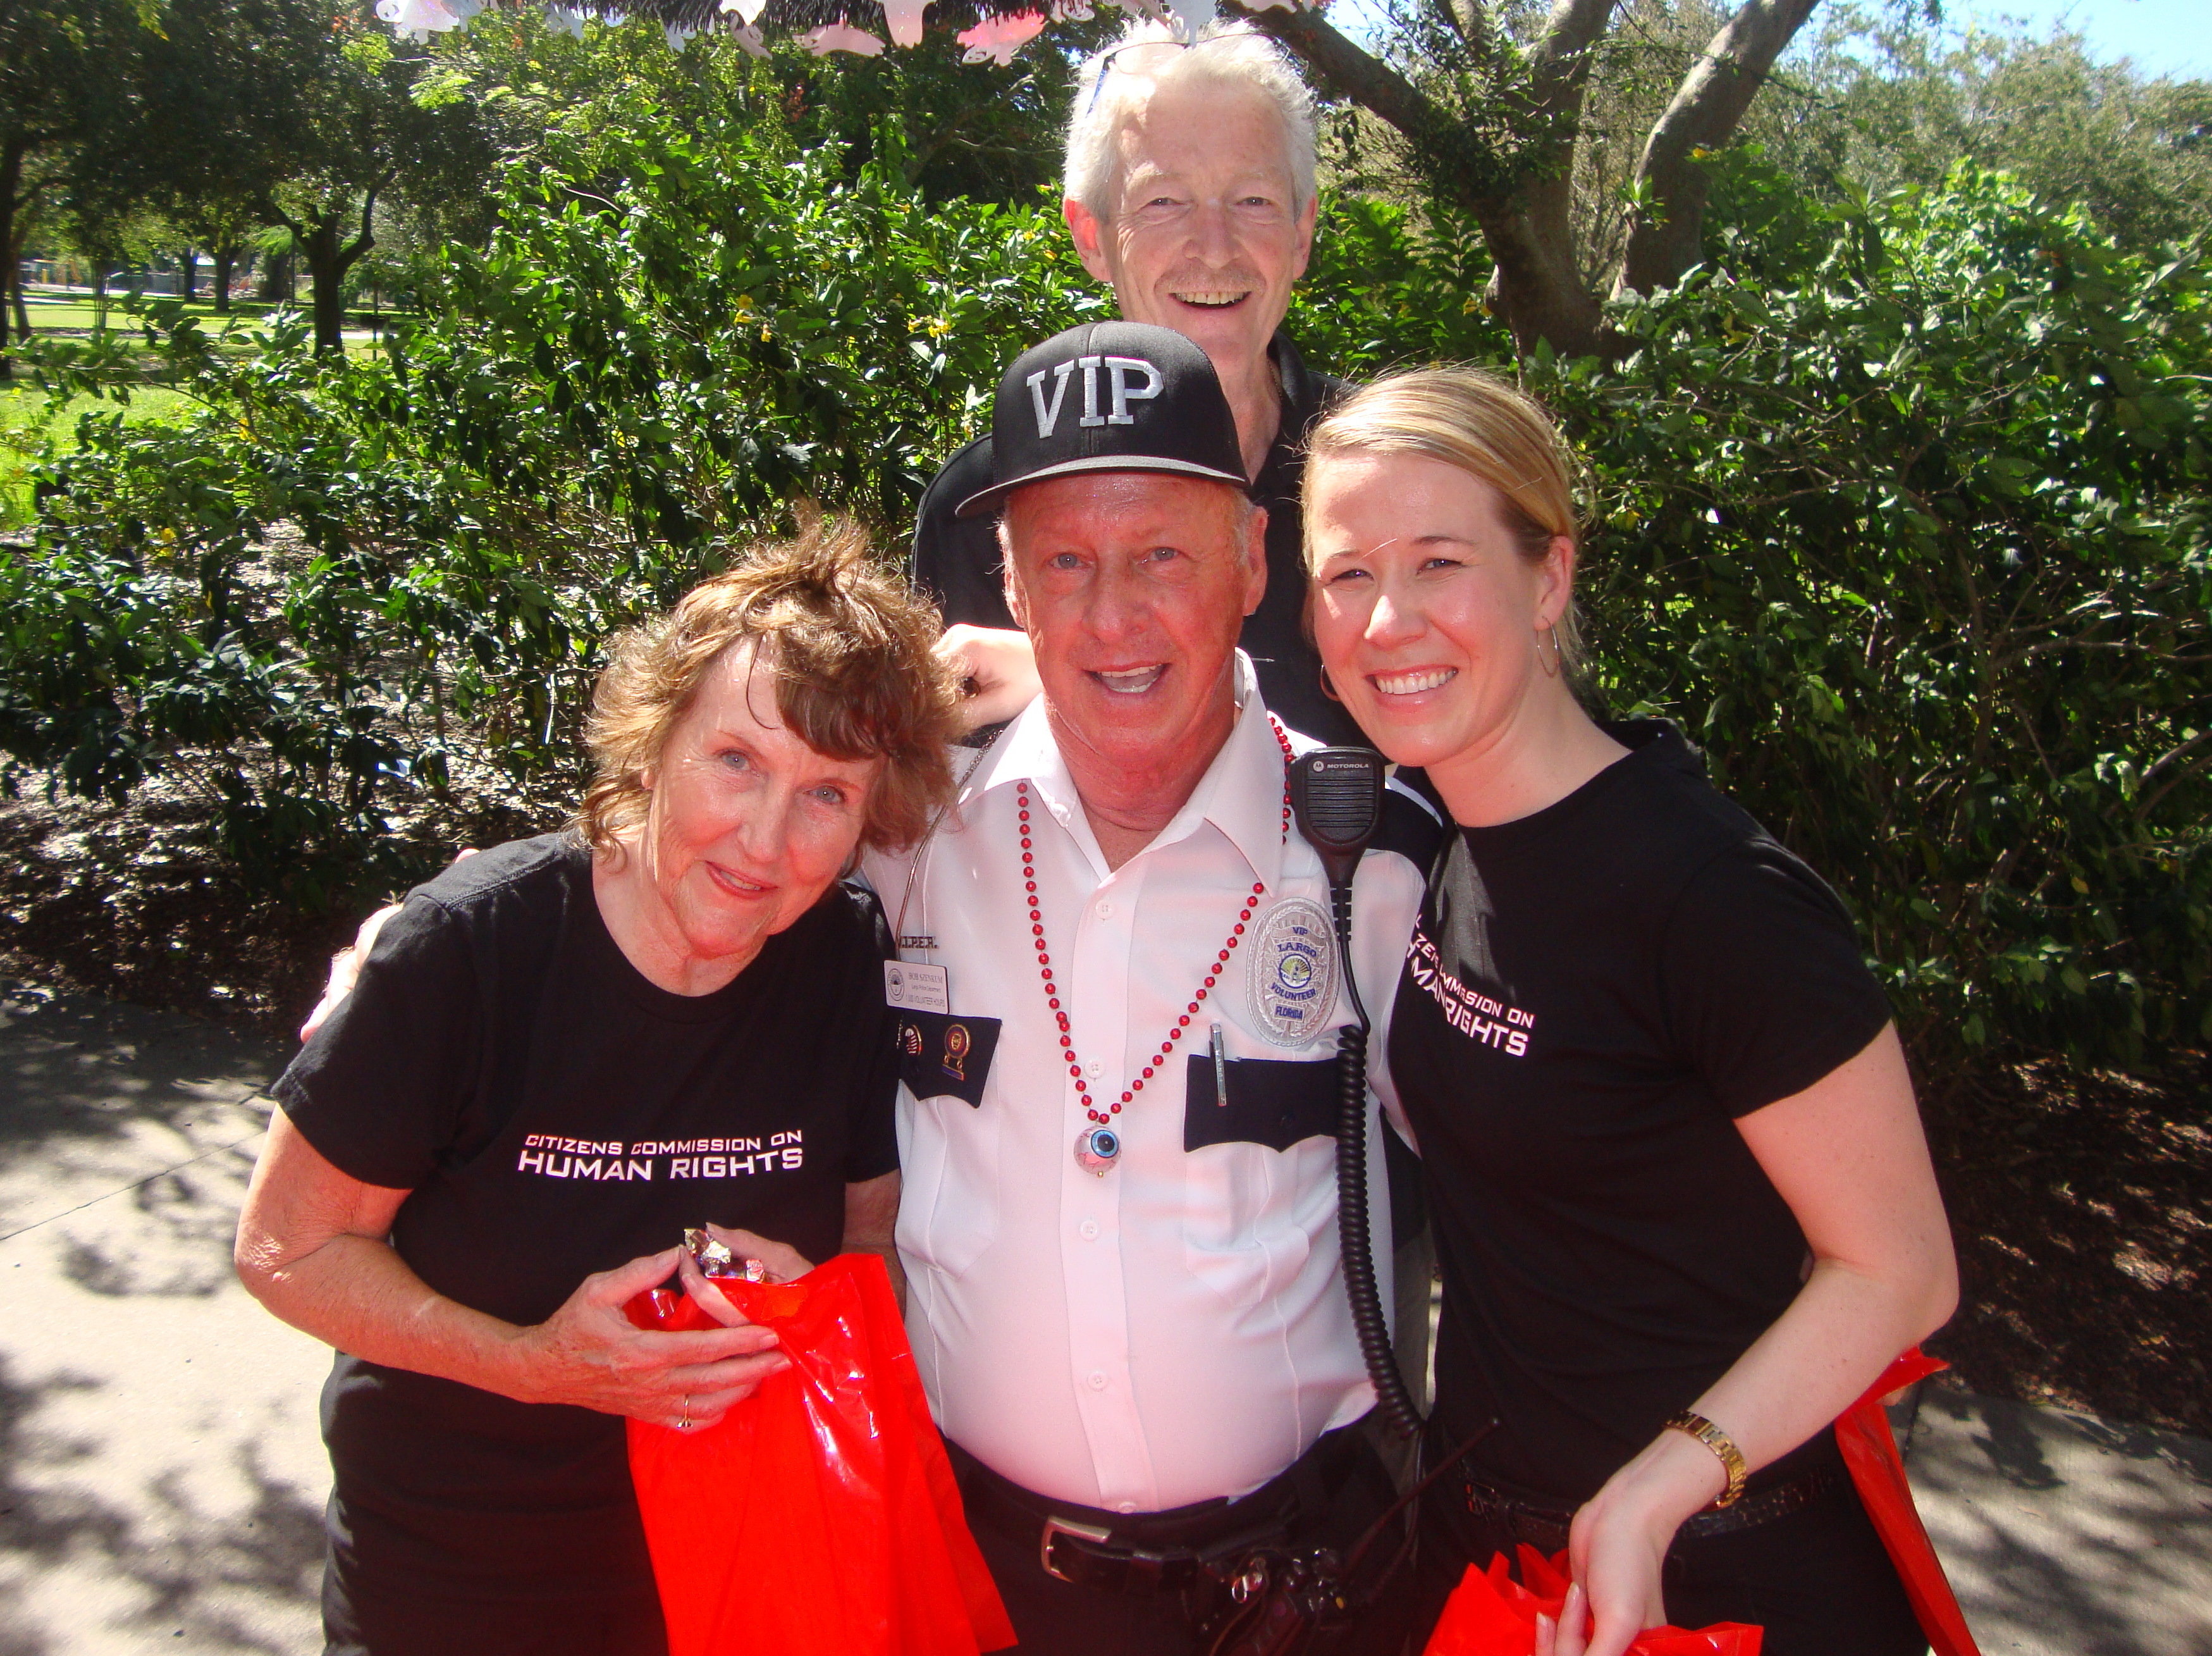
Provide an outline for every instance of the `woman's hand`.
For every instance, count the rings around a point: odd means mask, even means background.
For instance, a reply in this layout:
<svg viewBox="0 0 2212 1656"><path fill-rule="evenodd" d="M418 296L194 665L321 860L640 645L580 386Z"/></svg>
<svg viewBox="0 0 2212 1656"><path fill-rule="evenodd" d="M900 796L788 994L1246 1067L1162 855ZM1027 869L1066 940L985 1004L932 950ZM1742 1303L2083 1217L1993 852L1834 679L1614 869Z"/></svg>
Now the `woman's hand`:
<svg viewBox="0 0 2212 1656"><path fill-rule="evenodd" d="M787 1245L742 1229L725 1227L710 1223L705 1227L711 1237L729 1247L736 1258L757 1260L766 1268L769 1281L787 1283L812 1270L812 1264ZM681 1249L678 1271L688 1294L704 1310L727 1327L748 1325L748 1319L700 1269L689 1249Z"/></svg>
<svg viewBox="0 0 2212 1656"><path fill-rule="evenodd" d="M359 926L355 941L333 953L323 994L303 1023L299 1034L302 1044L308 1042L352 991L357 983L362 963L368 959L386 920L401 910L402 904L392 903L370 914ZM475 847L459 849L453 860L456 863L477 854Z"/></svg>
<svg viewBox="0 0 2212 1656"><path fill-rule="evenodd" d="M1661 1574L1666 1553L1681 1522L1723 1493L1728 1480L1720 1462L1705 1446L1680 1432L1666 1431L1620 1470L1576 1514L1570 1531L1569 1563L1572 1584L1557 1627L1547 1641L1540 1630L1535 1656L1620 1656L1642 1629L1667 1624Z"/></svg>
<svg viewBox="0 0 2212 1656"><path fill-rule="evenodd" d="M772 1330L749 1323L718 1293L708 1308L726 1325L718 1330L673 1333L638 1330L622 1309L635 1295L658 1286L690 1263L688 1251L679 1246L588 1277L546 1323L517 1331L513 1355L520 1369L508 1394L530 1402L565 1403L671 1426L710 1427L770 1375L789 1367ZM765 1244L795 1262L799 1256L780 1244ZM734 1247L745 1233L717 1233Z"/></svg>
<svg viewBox="0 0 2212 1656"><path fill-rule="evenodd" d="M280 1109L275 1115L240 1216L234 1259L244 1286L281 1319L365 1361L439 1376L527 1403L560 1403L665 1423L711 1424L787 1362L773 1330L747 1324L689 1332L641 1331L622 1309L631 1298L665 1282L677 1269L680 1246L586 1278L546 1323L523 1328L462 1305L431 1289L392 1249L387 1239L408 1190L363 1184L327 1162ZM768 1243L771 1258L798 1257Z"/></svg>
<svg viewBox="0 0 2212 1656"><path fill-rule="evenodd" d="M980 628L963 623L946 628L935 648L939 659L962 679L965 697L961 708L963 730L969 731L1014 718L1042 691L1029 636L1019 630Z"/></svg>

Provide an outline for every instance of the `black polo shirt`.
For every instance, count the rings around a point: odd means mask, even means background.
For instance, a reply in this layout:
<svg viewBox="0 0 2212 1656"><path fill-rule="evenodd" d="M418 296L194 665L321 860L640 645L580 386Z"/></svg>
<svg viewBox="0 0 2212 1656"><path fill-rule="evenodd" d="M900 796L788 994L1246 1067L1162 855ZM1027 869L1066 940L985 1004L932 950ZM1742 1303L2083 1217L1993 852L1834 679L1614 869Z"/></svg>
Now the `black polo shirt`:
<svg viewBox="0 0 2212 1656"><path fill-rule="evenodd" d="M1279 332L1268 348L1283 389L1284 417L1250 493L1267 511L1267 587L1260 607L1244 621L1240 642L1255 662L1264 701L1289 727L1328 743L1368 745L1344 709L1321 692L1319 658L1306 635L1304 618L1305 589L1301 502L1304 464L1304 441L1311 425L1344 391L1344 381L1309 370L1287 338ZM952 515L959 502L994 482L992 440L988 434L952 454L930 485L918 510L911 573L940 606L945 623L1011 629L1015 624L1006 605L994 514L963 521Z"/></svg>

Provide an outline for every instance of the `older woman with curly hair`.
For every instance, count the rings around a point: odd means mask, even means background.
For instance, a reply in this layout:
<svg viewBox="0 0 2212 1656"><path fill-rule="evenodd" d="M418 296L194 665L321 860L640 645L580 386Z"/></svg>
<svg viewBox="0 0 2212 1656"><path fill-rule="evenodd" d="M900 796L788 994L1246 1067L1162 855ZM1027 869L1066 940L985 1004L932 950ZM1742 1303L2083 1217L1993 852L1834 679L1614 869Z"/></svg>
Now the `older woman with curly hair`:
<svg viewBox="0 0 2212 1656"><path fill-rule="evenodd" d="M588 729L597 773L571 830L486 849L416 890L381 928L353 990L288 1069L238 1234L240 1276L274 1314L338 1348L322 1412L334 1470L323 1610L329 1649L346 1653L644 1653L664 1647L660 1615L625 1457L624 1416L686 1429L712 1424L784 1363L769 1330L750 1325L682 1334L637 1330L622 1307L678 1270L680 1232L702 1223L786 1276L842 1248L890 1252L897 1196L894 1050L883 997L884 922L872 896L840 882L862 848L910 843L945 791L955 697L932 654L937 618L869 561L856 531L814 529L695 588L666 618L617 640Z"/></svg>

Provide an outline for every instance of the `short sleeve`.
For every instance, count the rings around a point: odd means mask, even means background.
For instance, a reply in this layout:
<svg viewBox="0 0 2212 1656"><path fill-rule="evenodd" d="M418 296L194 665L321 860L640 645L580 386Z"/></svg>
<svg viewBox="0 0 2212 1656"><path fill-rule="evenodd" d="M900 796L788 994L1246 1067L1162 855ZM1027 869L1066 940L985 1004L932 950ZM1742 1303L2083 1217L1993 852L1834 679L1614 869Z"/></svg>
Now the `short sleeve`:
<svg viewBox="0 0 2212 1656"><path fill-rule="evenodd" d="M1669 919L1662 945L1662 992L1670 1038L1732 1117L1740 1117L1808 1088L1863 1050L1891 1020L1888 1004L1863 958L1855 932L1839 899L1808 867L1778 844L1762 837L1732 846L1707 862L1685 887Z"/></svg>
<svg viewBox="0 0 2212 1656"><path fill-rule="evenodd" d="M354 989L281 1076L273 1092L295 1127L327 1160L354 1179L391 1189L414 1190L428 1181L454 1137L474 1073L480 998L465 923L440 903L416 894L384 924Z"/></svg>
<svg viewBox="0 0 2212 1656"><path fill-rule="evenodd" d="M875 892L855 886L854 893L872 928L872 942L857 995L858 1020L866 1026L854 1073L854 1087L844 1178L848 1184L861 1183L897 1171L899 1165L895 1114L898 1074L894 1020L884 997L881 963L895 956L894 939Z"/></svg>

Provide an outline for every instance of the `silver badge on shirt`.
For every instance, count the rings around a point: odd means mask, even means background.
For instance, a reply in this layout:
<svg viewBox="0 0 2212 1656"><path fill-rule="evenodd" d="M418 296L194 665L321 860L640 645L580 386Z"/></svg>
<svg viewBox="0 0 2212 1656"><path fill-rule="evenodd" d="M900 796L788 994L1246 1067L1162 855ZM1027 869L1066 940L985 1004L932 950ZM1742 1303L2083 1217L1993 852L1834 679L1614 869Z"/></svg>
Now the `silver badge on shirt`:
<svg viewBox="0 0 2212 1656"><path fill-rule="evenodd" d="M1248 941L1247 979L1249 1002L1260 1033L1271 1043L1285 1048L1309 1045L1317 1038L1334 1012L1339 962L1332 924L1325 909L1304 898L1288 898L1276 904L1256 923Z"/></svg>

